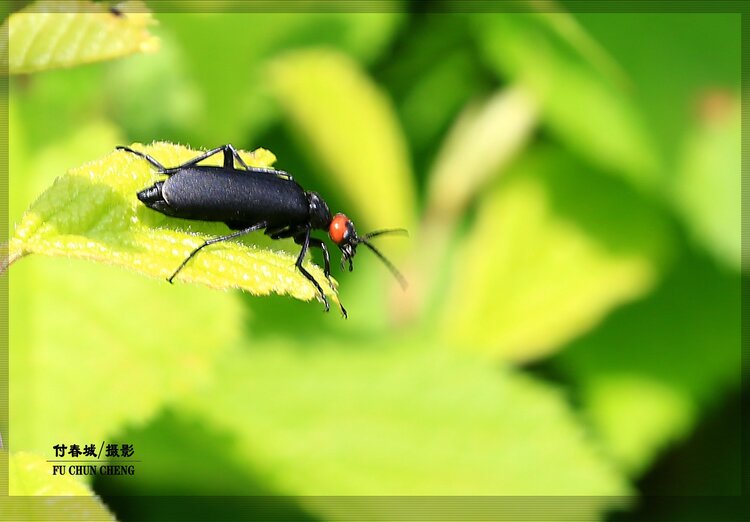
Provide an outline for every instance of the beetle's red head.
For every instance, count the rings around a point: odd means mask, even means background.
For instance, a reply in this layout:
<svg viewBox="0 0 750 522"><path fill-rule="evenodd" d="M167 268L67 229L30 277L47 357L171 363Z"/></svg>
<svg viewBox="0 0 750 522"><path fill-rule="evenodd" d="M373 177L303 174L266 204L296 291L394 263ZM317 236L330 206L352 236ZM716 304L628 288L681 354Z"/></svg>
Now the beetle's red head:
<svg viewBox="0 0 750 522"><path fill-rule="evenodd" d="M348 261L349 271L353 271L353 265L352 260L356 253L356 248L359 243L363 244L375 253L386 265L392 272L399 281L403 287L406 287L406 282L404 278L391 262L384 257L369 241L370 238L387 233L406 233L405 229L395 229L381 230L369 233L362 236L357 235L353 222L345 214L339 213L333 217L329 226L329 236L339 247L342 251L341 266L343 270L345 265Z"/></svg>
<svg viewBox="0 0 750 522"><path fill-rule="evenodd" d="M352 221L346 216L346 215L339 213L333 217L329 226L329 237L339 246L346 243L351 238L356 236L356 232Z"/></svg>

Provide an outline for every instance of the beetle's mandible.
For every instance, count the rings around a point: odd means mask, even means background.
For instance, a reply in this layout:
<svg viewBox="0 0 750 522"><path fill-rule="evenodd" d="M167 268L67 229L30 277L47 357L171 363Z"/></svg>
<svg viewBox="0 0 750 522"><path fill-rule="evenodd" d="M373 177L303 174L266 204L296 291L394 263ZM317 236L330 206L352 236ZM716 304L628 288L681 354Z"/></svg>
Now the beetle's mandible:
<svg viewBox="0 0 750 522"><path fill-rule="evenodd" d="M358 235L352 221L344 214L331 215L328 205L318 193L304 190L287 172L269 168L249 167L232 145L228 144L208 151L178 166L166 167L149 155L121 145L116 148L143 158L167 178L137 193L137 198L148 207L168 216L194 220L222 222L235 232L207 240L188 255L168 279L170 283L190 260L202 249L209 245L232 239L262 229L271 239L291 238L302 247L295 264L300 273L312 283L328 311L329 303L319 283L301 264L310 246L320 248L324 259L324 274L332 290L329 252L324 241L310 236L313 230L325 230L342 252L341 266L353 269L352 260L359 244L364 244L380 258L405 288L405 279L393 265L369 240L376 236L389 233L406 233L405 229L389 229ZM203 160L223 152L223 164L219 166L198 165ZM347 318L347 312L339 300L342 315Z"/></svg>

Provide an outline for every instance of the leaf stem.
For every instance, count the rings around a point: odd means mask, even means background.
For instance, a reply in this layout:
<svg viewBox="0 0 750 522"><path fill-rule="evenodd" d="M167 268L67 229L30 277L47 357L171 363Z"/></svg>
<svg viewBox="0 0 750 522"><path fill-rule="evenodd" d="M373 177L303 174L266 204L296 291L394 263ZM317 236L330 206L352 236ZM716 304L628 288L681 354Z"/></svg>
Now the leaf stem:
<svg viewBox="0 0 750 522"><path fill-rule="evenodd" d="M11 248L9 241L4 243L0 244L0 275L4 274L13 263L25 255L25 253L19 248Z"/></svg>

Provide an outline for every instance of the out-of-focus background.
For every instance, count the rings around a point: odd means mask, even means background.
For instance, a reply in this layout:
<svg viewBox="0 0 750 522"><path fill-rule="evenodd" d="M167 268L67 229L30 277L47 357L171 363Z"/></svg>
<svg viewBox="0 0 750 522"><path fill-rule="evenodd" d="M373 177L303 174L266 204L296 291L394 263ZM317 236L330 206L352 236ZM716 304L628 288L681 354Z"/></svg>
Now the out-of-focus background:
<svg viewBox="0 0 750 522"><path fill-rule="evenodd" d="M336 506L316 497L331 495L470 495L590 497L577 514L582 518L624 520L683 517L684 504L654 501L649 495L728 495L740 491L740 84L740 16L731 14L451 13L424 12L420 2L404 2L401 12L154 13L158 51L85 65L10 77L10 228L40 193L68 170L109 153L117 145L165 140L205 150L228 142L248 151L263 146L305 187L322 194L333 211L345 211L363 232L379 228L408 227L410 238L382 238L376 243L406 275L411 285L405 293L371 252L359 252L353 273L334 270L349 321L313 302L176 285L92 262L31 256L10 267L10 428L9 449L51 459L55 443L132 443L137 460L135 476L82 477L119 520L159 519L153 504L133 502L129 495L284 495L289 500L274 506L288 518L318 521L336 517Z"/></svg>

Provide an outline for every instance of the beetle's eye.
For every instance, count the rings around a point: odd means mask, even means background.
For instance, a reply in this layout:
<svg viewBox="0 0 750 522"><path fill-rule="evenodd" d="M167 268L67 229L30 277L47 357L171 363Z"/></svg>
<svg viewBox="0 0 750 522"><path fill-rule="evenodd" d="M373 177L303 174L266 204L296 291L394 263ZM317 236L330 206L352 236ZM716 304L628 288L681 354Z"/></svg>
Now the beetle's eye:
<svg viewBox="0 0 750 522"><path fill-rule="evenodd" d="M329 236L338 246L345 242L350 232L350 220L343 214L336 214L329 225Z"/></svg>

